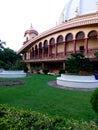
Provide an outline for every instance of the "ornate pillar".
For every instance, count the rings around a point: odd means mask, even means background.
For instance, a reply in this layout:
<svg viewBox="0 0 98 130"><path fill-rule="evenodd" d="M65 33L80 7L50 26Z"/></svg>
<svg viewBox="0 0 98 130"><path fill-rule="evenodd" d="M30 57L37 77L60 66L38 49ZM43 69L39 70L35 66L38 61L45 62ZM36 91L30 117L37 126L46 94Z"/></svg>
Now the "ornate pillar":
<svg viewBox="0 0 98 130"><path fill-rule="evenodd" d="M57 43L55 43L55 57L57 57Z"/></svg>
<svg viewBox="0 0 98 130"><path fill-rule="evenodd" d="M74 48L74 53L76 53L76 39L73 40Z"/></svg>
<svg viewBox="0 0 98 130"><path fill-rule="evenodd" d="M63 69L65 70L66 65L64 61L63 64Z"/></svg>
<svg viewBox="0 0 98 130"><path fill-rule="evenodd" d="M33 50L34 54L34 59L35 57L35 49Z"/></svg>
<svg viewBox="0 0 98 130"><path fill-rule="evenodd" d="M67 55L66 54L66 40L64 43L64 51L63 56Z"/></svg>
<svg viewBox="0 0 98 130"><path fill-rule="evenodd" d="M38 50L38 58L40 57L39 54L40 56L39 51L39 47Z"/></svg>
<svg viewBox="0 0 98 130"><path fill-rule="evenodd" d="M88 38L85 38L85 44L84 42L85 48L85 52L87 55L88 51Z"/></svg>
<svg viewBox="0 0 98 130"><path fill-rule="evenodd" d="M42 58L44 58L44 47L42 47Z"/></svg>
<svg viewBox="0 0 98 130"><path fill-rule="evenodd" d="M48 58L50 55L50 45L48 45Z"/></svg>

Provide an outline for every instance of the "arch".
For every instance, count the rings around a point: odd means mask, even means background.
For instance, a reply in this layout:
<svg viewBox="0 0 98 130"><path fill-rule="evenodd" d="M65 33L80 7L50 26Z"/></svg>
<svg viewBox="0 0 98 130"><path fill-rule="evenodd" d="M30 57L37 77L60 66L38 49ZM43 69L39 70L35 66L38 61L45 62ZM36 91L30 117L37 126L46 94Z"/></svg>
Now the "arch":
<svg viewBox="0 0 98 130"><path fill-rule="evenodd" d="M76 36L76 40L81 40L85 38L85 35L83 31L81 31L77 33Z"/></svg>
<svg viewBox="0 0 98 130"><path fill-rule="evenodd" d="M85 49L85 35L83 31L81 31L77 33L75 38L76 38L75 52L79 53L77 52L81 53L84 53Z"/></svg>
<svg viewBox="0 0 98 130"><path fill-rule="evenodd" d="M39 46L35 45L35 56L39 55L38 54L38 47Z"/></svg>
<svg viewBox="0 0 98 130"><path fill-rule="evenodd" d="M97 31L95 30L93 30L88 33L88 38L96 38L97 36Z"/></svg>
<svg viewBox="0 0 98 130"><path fill-rule="evenodd" d="M40 42L39 45L39 57L42 57L42 42Z"/></svg>
<svg viewBox="0 0 98 130"><path fill-rule="evenodd" d="M36 44L35 46L35 50L38 48Z"/></svg>
<svg viewBox="0 0 98 130"><path fill-rule="evenodd" d="M51 38L49 42L50 44L51 45L55 45L55 39L53 38Z"/></svg>
<svg viewBox="0 0 98 130"><path fill-rule="evenodd" d="M32 50L34 50L34 47L32 47Z"/></svg>
<svg viewBox="0 0 98 130"><path fill-rule="evenodd" d="M57 43L62 43L63 41L63 36L61 35L60 34L57 38Z"/></svg>
<svg viewBox="0 0 98 130"><path fill-rule="evenodd" d="M91 30L88 34L88 50L91 54L93 52L95 48L98 48L98 44L97 31L95 30Z"/></svg>
<svg viewBox="0 0 98 130"><path fill-rule="evenodd" d="M68 33L65 38L66 41L68 42L73 40L73 34L72 33Z"/></svg>
<svg viewBox="0 0 98 130"><path fill-rule="evenodd" d="M39 48L42 48L42 42L39 43Z"/></svg>
<svg viewBox="0 0 98 130"><path fill-rule="evenodd" d="M48 41L46 39L44 42L44 48L47 48L48 46Z"/></svg>
<svg viewBox="0 0 98 130"><path fill-rule="evenodd" d="M32 57L34 57L34 47L32 47Z"/></svg>
<svg viewBox="0 0 98 130"><path fill-rule="evenodd" d="M66 53L71 54L69 53L73 53L74 44L73 43L73 34L72 33L68 33L65 37L66 46L65 47Z"/></svg>
<svg viewBox="0 0 98 130"><path fill-rule="evenodd" d="M48 53L48 41L46 39L44 42L44 56L46 57Z"/></svg>

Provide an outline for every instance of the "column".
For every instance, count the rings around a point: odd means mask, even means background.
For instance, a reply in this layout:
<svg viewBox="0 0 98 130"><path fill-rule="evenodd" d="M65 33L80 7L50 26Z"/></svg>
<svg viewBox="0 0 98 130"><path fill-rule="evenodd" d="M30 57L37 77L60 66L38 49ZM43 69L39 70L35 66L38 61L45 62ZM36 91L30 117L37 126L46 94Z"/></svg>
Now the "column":
<svg viewBox="0 0 98 130"><path fill-rule="evenodd" d="M35 48L34 50L34 59L35 57Z"/></svg>
<svg viewBox="0 0 98 130"><path fill-rule="evenodd" d="M64 43L64 51L63 56L67 55L66 54L66 40Z"/></svg>
<svg viewBox="0 0 98 130"><path fill-rule="evenodd" d="M57 43L55 43L55 57L57 57Z"/></svg>
<svg viewBox="0 0 98 130"><path fill-rule="evenodd" d="M39 54L40 56L39 51L39 47L38 50L38 58L40 57Z"/></svg>
<svg viewBox="0 0 98 130"><path fill-rule="evenodd" d="M85 52L87 55L88 51L88 38L85 38L84 44L85 48Z"/></svg>
<svg viewBox="0 0 98 130"><path fill-rule="evenodd" d="M44 58L44 47L42 47L42 58Z"/></svg>
<svg viewBox="0 0 98 130"><path fill-rule="evenodd" d="M50 55L50 45L48 45L48 59Z"/></svg>
<svg viewBox="0 0 98 130"><path fill-rule="evenodd" d="M76 40L74 38L73 42L74 46L74 53L76 53Z"/></svg>
<svg viewBox="0 0 98 130"><path fill-rule="evenodd" d="M66 65L64 60L63 64L63 68L65 71L65 67Z"/></svg>

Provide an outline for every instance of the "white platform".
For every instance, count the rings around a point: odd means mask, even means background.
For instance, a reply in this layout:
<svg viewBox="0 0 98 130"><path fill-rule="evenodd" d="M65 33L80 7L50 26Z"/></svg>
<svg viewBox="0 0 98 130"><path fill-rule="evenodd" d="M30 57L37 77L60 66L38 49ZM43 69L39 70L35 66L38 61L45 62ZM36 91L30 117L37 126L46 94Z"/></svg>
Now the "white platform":
<svg viewBox="0 0 98 130"><path fill-rule="evenodd" d="M0 78L17 78L26 77L26 73L25 72L21 70L17 71L7 71L4 70L0 71Z"/></svg>
<svg viewBox="0 0 98 130"><path fill-rule="evenodd" d="M57 84L61 86L69 87L78 88L98 88L98 80L95 79L94 75L89 76L85 76L73 75L69 75L61 74L61 77L57 77Z"/></svg>

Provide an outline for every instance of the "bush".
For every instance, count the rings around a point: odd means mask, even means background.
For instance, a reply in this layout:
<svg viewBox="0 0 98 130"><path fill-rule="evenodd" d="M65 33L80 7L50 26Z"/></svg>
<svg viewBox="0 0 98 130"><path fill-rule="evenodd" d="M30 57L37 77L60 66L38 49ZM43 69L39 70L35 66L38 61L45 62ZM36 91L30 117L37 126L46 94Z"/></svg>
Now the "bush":
<svg viewBox="0 0 98 130"><path fill-rule="evenodd" d="M0 60L0 68L5 68L6 64L6 63Z"/></svg>
<svg viewBox="0 0 98 130"><path fill-rule="evenodd" d="M47 115L42 114L37 112L33 112L21 110L17 110L14 108L9 107L6 105L2 105L1 103L0 108L0 130L98 130L98 126L93 122L92 121L89 125L87 122L80 120L82 121L79 121L71 119L67 119L60 117L57 116L52 118Z"/></svg>
<svg viewBox="0 0 98 130"><path fill-rule="evenodd" d="M90 72L92 70L92 66L90 61L88 57L87 59L83 54L79 53L75 53L77 54L71 54L71 57L66 59L66 71L70 73L79 73L81 71L85 71Z"/></svg>
<svg viewBox="0 0 98 130"><path fill-rule="evenodd" d="M95 90L92 95L91 98L90 102L91 102L93 110L97 113L98 116L98 88L96 89Z"/></svg>

